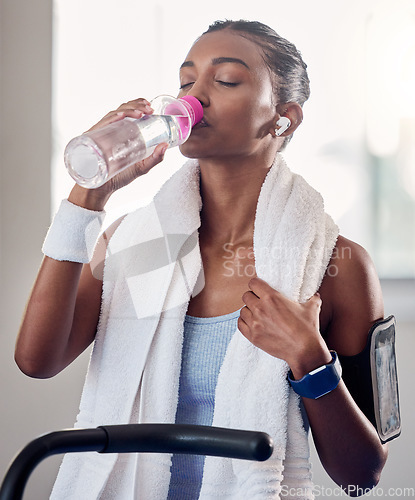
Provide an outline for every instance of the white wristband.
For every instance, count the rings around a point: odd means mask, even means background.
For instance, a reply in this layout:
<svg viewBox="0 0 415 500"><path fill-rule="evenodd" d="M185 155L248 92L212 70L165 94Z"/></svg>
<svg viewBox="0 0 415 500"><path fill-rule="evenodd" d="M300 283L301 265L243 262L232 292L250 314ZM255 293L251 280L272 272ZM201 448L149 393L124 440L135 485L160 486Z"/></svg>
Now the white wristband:
<svg viewBox="0 0 415 500"><path fill-rule="evenodd" d="M105 211L93 211L73 204L66 199L62 201L49 229L42 248L42 252L47 256L59 261L68 261L82 263L88 263L91 261L95 246L100 233L105 215Z"/></svg>

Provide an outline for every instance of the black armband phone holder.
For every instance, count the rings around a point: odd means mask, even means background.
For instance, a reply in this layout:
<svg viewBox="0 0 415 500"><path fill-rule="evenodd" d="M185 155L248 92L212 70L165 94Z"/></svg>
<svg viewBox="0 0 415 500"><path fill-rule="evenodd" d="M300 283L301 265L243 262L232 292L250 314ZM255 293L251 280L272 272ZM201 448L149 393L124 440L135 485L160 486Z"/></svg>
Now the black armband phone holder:
<svg viewBox="0 0 415 500"><path fill-rule="evenodd" d="M401 432L401 425L395 345L395 320L394 315L375 323L369 331L367 343L363 351L355 356L339 356L343 372L342 377L355 402L376 428L382 443L389 441L399 436Z"/></svg>

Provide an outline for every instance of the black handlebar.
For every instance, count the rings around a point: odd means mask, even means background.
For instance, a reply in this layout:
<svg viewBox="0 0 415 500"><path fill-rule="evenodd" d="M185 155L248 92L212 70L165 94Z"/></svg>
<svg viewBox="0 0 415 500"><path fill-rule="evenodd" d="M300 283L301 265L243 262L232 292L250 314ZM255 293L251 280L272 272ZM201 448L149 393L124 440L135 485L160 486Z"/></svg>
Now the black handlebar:
<svg viewBox="0 0 415 500"><path fill-rule="evenodd" d="M119 453L140 452L192 454L216 456L259 461L265 461L271 456L273 449L272 439L267 433L206 426L171 424L130 424L126 425L103 426L91 429L69 429L54 432L38 437L25 446L12 462L7 472L0 489L0 500L21 500L28 479L33 470L41 461L49 456L71 452L79 452L96 451L100 453Z"/></svg>

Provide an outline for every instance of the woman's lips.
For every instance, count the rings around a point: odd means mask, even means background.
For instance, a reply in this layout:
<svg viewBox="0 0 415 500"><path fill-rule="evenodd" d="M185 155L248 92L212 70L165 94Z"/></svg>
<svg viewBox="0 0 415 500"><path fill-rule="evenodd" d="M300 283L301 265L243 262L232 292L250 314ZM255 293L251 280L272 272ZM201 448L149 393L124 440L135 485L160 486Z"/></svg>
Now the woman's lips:
<svg viewBox="0 0 415 500"><path fill-rule="evenodd" d="M205 118L201 118L203 119L193 127L193 129L197 129L207 127L209 126L209 124Z"/></svg>

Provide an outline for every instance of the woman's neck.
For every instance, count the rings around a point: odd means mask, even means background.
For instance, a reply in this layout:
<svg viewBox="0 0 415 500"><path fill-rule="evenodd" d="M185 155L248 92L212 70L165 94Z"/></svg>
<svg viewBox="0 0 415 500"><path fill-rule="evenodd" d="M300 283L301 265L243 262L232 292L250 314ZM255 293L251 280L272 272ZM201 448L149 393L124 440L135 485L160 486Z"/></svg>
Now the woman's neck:
<svg viewBox="0 0 415 500"><path fill-rule="evenodd" d="M213 242L221 244L229 243L237 245L252 239L258 199L263 182L272 164L273 158L260 162L256 159L249 160L245 159L219 162L207 159L199 160L201 173L201 193L203 204L201 215L201 237L207 242Z"/></svg>

